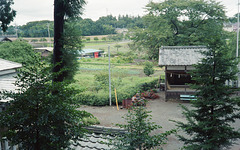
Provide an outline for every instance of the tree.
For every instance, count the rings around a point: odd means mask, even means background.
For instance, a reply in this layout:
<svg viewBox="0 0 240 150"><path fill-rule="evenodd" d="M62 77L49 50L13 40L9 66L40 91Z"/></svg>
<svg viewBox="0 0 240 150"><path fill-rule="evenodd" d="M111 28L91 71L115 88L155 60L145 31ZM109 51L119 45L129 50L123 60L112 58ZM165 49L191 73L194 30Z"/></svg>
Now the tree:
<svg viewBox="0 0 240 150"><path fill-rule="evenodd" d="M120 44L117 44L113 46L117 48L117 52L118 50L118 49L122 47Z"/></svg>
<svg viewBox="0 0 240 150"><path fill-rule="evenodd" d="M223 6L213 0L166 0L160 3L150 2L146 7L148 14L143 17L145 29L137 28L133 31L131 36L136 46L140 48L143 47L147 49L148 54L150 58L158 58L158 51L161 46L166 46L189 45L207 45L205 38L208 34L208 32L214 30L219 29L218 26L222 26L224 21L226 18Z"/></svg>
<svg viewBox="0 0 240 150"><path fill-rule="evenodd" d="M121 136L112 141L111 141L113 145L115 145L114 149L125 150L131 150L140 149L138 150L150 149L154 148L158 146L162 146L166 142L167 138L167 136L175 132L174 130L168 131L164 133L159 134L151 135L152 131L162 128L161 126L157 125L153 122L151 122L151 115L149 115L150 111L147 111L145 107L141 105L140 106L136 106L132 107L132 110L129 110L127 115L123 118L127 121L127 125L116 124L120 127L126 130L127 130L127 132Z"/></svg>
<svg viewBox="0 0 240 150"><path fill-rule="evenodd" d="M229 81L233 81L236 80L237 66L238 62L236 60L228 50L225 44L225 40L221 37L222 33L220 32L209 32L208 41L209 45L208 47L209 51L203 52L204 57L201 62L196 65L195 69L192 73L193 79L197 82L193 84L193 88L196 89L197 93L196 92L197 100L192 103L193 110L183 106L183 114L186 118L187 122L185 123L176 121L179 128L190 136L186 137L179 135L179 139L185 143L185 149L192 150L218 150L227 147L231 145L233 141L240 137L240 133L238 129L235 129L230 125L235 122L235 120L240 118L240 109L238 105L239 101L239 97L233 97L235 89L225 84Z"/></svg>
<svg viewBox="0 0 240 150"><path fill-rule="evenodd" d="M67 17L69 18L76 17L82 13L83 5L85 4L85 0L54 0L54 44L53 59L54 69L53 67L53 72L58 73L58 75L54 77L53 81L56 82L60 82L64 80L64 73L61 73L61 71L64 67L63 58L64 54L63 50L64 46L63 38L64 40L63 34L64 36L64 26L65 18Z"/></svg>
<svg viewBox="0 0 240 150"><path fill-rule="evenodd" d="M152 62L146 61L148 62L145 62L144 70L144 74L148 76L152 75L153 73L154 75L154 68L152 67L154 67Z"/></svg>
<svg viewBox="0 0 240 150"><path fill-rule="evenodd" d="M238 13L233 16L234 17L229 17L228 20L230 23L236 23L237 22L238 14Z"/></svg>
<svg viewBox="0 0 240 150"><path fill-rule="evenodd" d="M35 54L35 53L31 45L24 41L18 40L11 42L5 42L1 44L0 45L0 58L10 60L8 61L12 61L20 63L24 63L32 58Z"/></svg>
<svg viewBox="0 0 240 150"><path fill-rule="evenodd" d="M69 84L65 82L51 82L53 75L50 68L46 68L47 64L43 63L39 57L35 56L31 61L23 65L23 69L19 73L15 84L18 88L17 92L11 91L1 91L0 94L2 99L11 99L10 105L6 111L0 113L0 128L5 127L8 129L3 134L15 145L17 143L20 149L45 150L56 150L65 149L73 144L77 144L79 140L84 134L85 130L81 127L85 125L83 118L93 116L84 111L80 111L75 108L79 107L74 99L74 95L78 92L74 89L69 87ZM57 89L59 93L51 93Z"/></svg>
<svg viewBox="0 0 240 150"><path fill-rule="evenodd" d="M14 4L13 0L1 0L0 3L0 17L1 29L4 31L2 32L6 32L7 29L9 24L10 24L11 21L13 21L13 19L16 15L16 11L11 8L11 4L12 5Z"/></svg>

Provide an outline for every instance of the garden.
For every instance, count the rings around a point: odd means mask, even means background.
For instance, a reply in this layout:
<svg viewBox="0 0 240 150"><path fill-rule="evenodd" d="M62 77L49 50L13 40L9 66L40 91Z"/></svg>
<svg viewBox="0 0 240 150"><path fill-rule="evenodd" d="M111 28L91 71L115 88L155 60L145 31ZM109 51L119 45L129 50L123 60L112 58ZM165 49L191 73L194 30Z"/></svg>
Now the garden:
<svg viewBox="0 0 240 150"><path fill-rule="evenodd" d="M116 97L114 91L115 88L116 90L118 102L120 105L124 99L132 98L136 93L147 91L153 89L155 89L158 85L160 75L163 75L163 70L159 67L154 67L155 72L150 76L144 75L144 63L137 63L134 58L129 59L128 57L120 56L116 57L111 57L111 90L112 88L111 96L112 104L115 105L116 103ZM79 90L79 94L76 96L76 100L83 105L102 106L109 105L109 73L108 69L109 67L108 62L108 58L97 58L93 59L87 58L82 58L79 62L79 69L75 77L75 82L71 85Z"/></svg>

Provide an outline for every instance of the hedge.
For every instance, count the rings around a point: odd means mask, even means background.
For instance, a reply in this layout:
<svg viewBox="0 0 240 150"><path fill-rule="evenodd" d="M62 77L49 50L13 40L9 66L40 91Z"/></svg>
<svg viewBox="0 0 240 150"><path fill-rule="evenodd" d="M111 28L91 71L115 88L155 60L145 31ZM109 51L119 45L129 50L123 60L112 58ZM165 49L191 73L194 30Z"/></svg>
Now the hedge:
<svg viewBox="0 0 240 150"><path fill-rule="evenodd" d="M99 106L104 106L109 105L109 94L108 90L99 90L98 92L88 91L82 92L78 94L76 98L80 104L84 105ZM133 96L138 92L141 92L146 91L150 89L156 88L156 87L158 80L159 79L155 79L149 82L139 83L136 83L138 84L127 86L129 87L123 86L117 89L117 91L118 103L121 104L123 99L131 98ZM112 89L111 98L113 106L114 105L116 104L116 101L114 89Z"/></svg>

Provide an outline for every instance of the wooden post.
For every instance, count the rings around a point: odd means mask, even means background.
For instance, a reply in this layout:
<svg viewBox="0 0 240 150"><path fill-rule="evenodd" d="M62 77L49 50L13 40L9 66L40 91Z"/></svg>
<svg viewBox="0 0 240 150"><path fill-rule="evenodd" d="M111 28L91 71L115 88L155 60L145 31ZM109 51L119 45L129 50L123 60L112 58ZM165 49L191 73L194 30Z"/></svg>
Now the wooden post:
<svg viewBox="0 0 240 150"><path fill-rule="evenodd" d="M166 97L167 93L167 66L165 66L165 101L167 101L167 95Z"/></svg>
<svg viewBox="0 0 240 150"><path fill-rule="evenodd" d="M8 145L8 141L6 137L3 138L4 144L4 150L8 150L9 146Z"/></svg>

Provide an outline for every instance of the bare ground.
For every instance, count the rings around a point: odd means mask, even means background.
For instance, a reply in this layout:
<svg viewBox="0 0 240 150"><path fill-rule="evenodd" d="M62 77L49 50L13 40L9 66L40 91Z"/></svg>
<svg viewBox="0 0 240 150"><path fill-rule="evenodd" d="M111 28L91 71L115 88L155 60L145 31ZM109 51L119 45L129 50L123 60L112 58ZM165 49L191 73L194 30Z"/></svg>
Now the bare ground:
<svg viewBox="0 0 240 150"><path fill-rule="evenodd" d="M163 127L161 131L155 131L158 132L162 132L170 130L176 128L175 123L168 120L184 121L183 122L185 121L184 117L181 112L182 112L182 110L180 106L179 108L179 104L186 105L184 106L190 107L190 103L183 103L176 101L171 101L165 102L165 100L163 94L164 93L160 93L160 98L155 100L150 100L150 102L146 106L148 110L152 111L151 116L152 114L152 121L159 125ZM117 123L122 124L126 123L122 117L129 111L127 109L123 109L117 110L116 106L95 107L89 106L82 106L80 109L91 113L100 120L100 125L105 126L111 127L116 126ZM172 135L168 137L168 143L162 147L165 150L180 150L183 145L183 143L179 141L175 135ZM229 150L240 150L240 140L238 140L235 145L234 145L230 148L226 149ZM236 128L240 128L240 120L236 120L238 121L232 125ZM179 134L183 134L185 133L181 133Z"/></svg>

